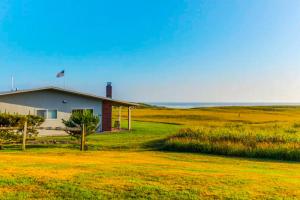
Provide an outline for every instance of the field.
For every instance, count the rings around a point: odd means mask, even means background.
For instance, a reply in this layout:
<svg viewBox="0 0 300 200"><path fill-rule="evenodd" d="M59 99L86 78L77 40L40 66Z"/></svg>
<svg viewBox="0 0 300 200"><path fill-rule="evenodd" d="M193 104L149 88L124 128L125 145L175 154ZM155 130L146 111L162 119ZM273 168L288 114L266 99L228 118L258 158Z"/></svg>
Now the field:
<svg viewBox="0 0 300 200"><path fill-rule="evenodd" d="M189 127L194 126L216 126L221 127L230 125L243 124L248 125L252 127L267 126L277 125L278 126L288 126L294 123L300 122L300 107L284 106L276 106L274 107L268 106L266 107L230 107L208 108L182 109L173 109L151 108L142 108L138 109L133 112L133 117L135 120L153 122L160 122L173 124L184 125ZM126 113L124 109L122 113L126 119ZM118 114L115 112L115 116Z"/></svg>
<svg viewBox="0 0 300 200"><path fill-rule="evenodd" d="M288 132L288 133L283 130L278 130L278 128L268 129L253 130L250 128L246 128L242 126L237 127L215 128L204 128L192 129L190 128L182 129L176 134L171 136L164 140L162 148L166 150L184 152L207 153L220 155L235 156L255 158L265 158L283 160L300 161L300 140L298 130L294 129L292 133Z"/></svg>
<svg viewBox="0 0 300 200"><path fill-rule="evenodd" d="M0 199L108 199L231 199L300 199L300 166L299 162L247 158L229 157L196 153L182 153L161 151L162 140L175 134L182 128L221 128L235 126L244 126L252 130L272 130L276 129L282 133L291 134L295 137L299 137L300 107L257 107L237 108L214 108L183 110L143 108L133 110L133 130L116 133L108 133L88 136L89 152L78 152L78 143L68 137L56 137L40 138L28 147L26 152L19 151L17 146L10 146L0 152ZM124 109L122 125L126 126L126 114ZM118 117L115 110L114 118Z"/></svg>
<svg viewBox="0 0 300 200"><path fill-rule="evenodd" d="M298 122L299 116L299 107L280 106L282 107L231 107L209 108L187 109L183 110L177 109L163 109L159 108L153 109L139 109L136 113L136 118L143 121L151 121L164 123L181 125L186 128L181 129L178 134L172 136L167 138L162 146L162 149L180 152L191 152L208 153L222 155L261 158L266 158L284 160L300 161L300 123Z"/></svg>

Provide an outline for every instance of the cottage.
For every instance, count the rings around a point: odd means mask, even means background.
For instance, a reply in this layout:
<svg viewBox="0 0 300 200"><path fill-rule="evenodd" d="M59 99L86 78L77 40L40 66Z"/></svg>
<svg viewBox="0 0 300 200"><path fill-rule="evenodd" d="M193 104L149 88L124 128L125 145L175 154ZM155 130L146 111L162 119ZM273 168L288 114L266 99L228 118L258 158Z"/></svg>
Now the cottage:
<svg viewBox="0 0 300 200"><path fill-rule="evenodd" d="M44 127L63 127L62 119L68 119L73 111L90 110L95 115L99 116L101 124L98 131L112 131L112 107L115 106L121 107L122 106L128 108L128 129L131 129L131 107L135 106L138 104L112 99L112 88L111 83L108 83L106 87L106 97L96 96L98 95L89 94L72 90L55 87L47 87L25 90L19 90L0 93L0 112L15 113L26 115L27 114L32 114L42 116L45 118L45 122L41 125Z"/></svg>

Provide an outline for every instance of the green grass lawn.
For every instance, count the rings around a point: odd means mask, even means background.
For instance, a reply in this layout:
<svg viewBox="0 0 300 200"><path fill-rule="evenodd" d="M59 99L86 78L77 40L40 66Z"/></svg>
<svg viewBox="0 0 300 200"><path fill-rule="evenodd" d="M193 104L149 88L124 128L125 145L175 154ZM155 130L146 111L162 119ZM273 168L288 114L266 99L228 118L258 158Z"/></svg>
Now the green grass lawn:
<svg viewBox="0 0 300 200"><path fill-rule="evenodd" d="M131 131L123 131L119 133L107 133L99 135L92 135L88 138L88 142L90 146L95 147L102 150L121 149L141 150L150 149L156 148L157 142L158 142L166 137L175 133L182 127L180 126L161 123L137 122L133 122L134 129Z"/></svg>
<svg viewBox="0 0 300 200"><path fill-rule="evenodd" d="M107 133L88 136L89 152L79 152L79 145L68 137L57 137L39 138L39 142L46 144L29 145L26 152L17 151L17 146L0 151L0 199L135 199L225 199L251 199L255 198L276 199L300 199L300 164L296 162L281 162L272 160L250 159L216 156L201 154L161 152L156 149L162 139L177 132L182 126L161 123L141 122L133 122L133 131L125 131L118 133ZM55 140L57 144L47 145L47 141ZM61 141L69 141L69 144L60 144Z"/></svg>
<svg viewBox="0 0 300 200"><path fill-rule="evenodd" d="M119 132L111 132L96 134L89 135L87 138L88 149L91 150L154 150L158 147L160 140L164 139L169 136L177 132L182 126L177 125L173 125L162 123L141 122L137 122L133 121L133 130L129 131L123 130ZM34 151L41 151L54 148L75 149L79 149L79 141L72 139L68 136L61 137L60 135L55 137L42 137L38 138L38 145L27 145L27 149ZM15 145L13 146L7 146L5 151L14 151L20 147ZM61 144L62 141L68 144ZM57 144L52 144L54 140Z"/></svg>
<svg viewBox="0 0 300 200"><path fill-rule="evenodd" d="M0 180L0 199L24 199L28 198L55 199L169 199L197 199L201 198L210 199L214 198L247 199L254 198L261 199L265 198L282 199L299 199L300 189L299 164L295 163L279 162L230 158L197 154L179 153L168 153L153 151L93 151L88 152L68 151L62 152L56 150L52 152L5 153L0 155L2 162L0 166L1 171Z"/></svg>

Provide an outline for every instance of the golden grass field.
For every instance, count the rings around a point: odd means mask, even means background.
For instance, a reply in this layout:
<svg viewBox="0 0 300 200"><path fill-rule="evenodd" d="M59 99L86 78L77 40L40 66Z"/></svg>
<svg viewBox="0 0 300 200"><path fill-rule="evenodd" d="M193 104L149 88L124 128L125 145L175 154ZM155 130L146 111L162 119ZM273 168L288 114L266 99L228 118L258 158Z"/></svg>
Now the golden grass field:
<svg viewBox="0 0 300 200"><path fill-rule="evenodd" d="M288 134L292 127L295 137L299 135L300 107L281 107L277 108L267 107L258 108L254 107L250 108L213 108L184 110L144 108L133 109L133 127L133 131L126 131L88 136L89 152L79 152L78 145L70 144L53 144L29 145L26 153L14 148L6 148L0 152L0 199L300 199L300 162L228 157L196 153L179 153L159 151L155 148L161 144L155 142L177 133L182 127L219 127L235 125L243 125L250 129L257 130L275 126ZM47 138L40 138L39 141L50 141L70 140L69 137L51 137ZM123 116L122 126L126 126L126 116L125 108L122 112ZM114 109L114 120L117 116L117 111Z"/></svg>
<svg viewBox="0 0 300 200"><path fill-rule="evenodd" d="M236 199L263 198L291 199L300 197L300 165L296 163L290 163L254 160L203 155L176 153L152 152L108 151L79 153L75 151L69 151L55 150L51 152L9 153L2 155L0 190L1 196L12 199L25 197L32 198L52 199L66 198L83 199L122 198L169 199L228 198Z"/></svg>
<svg viewBox="0 0 300 200"><path fill-rule="evenodd" d="M181 109L141 108L133 110L133 118L137 120L153 122L160 122L184 125L189 126L222 126L229 123L242 123L255 126L270 124L287 125L290 123L300 122L300 107L289 107L279 106L277 107L231 107L209 108L187 109ZM123 118L126 118L126 109L122 110ZM115 117L119 114L115 110Z"/></svg>

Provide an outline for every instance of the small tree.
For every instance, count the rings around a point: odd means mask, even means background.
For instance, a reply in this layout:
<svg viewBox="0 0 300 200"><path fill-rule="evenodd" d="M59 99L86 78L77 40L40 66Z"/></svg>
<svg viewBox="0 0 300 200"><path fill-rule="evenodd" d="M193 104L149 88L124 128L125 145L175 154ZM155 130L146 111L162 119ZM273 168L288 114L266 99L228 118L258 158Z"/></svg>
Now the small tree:
<svg viewBox="0 0 300 200"><path fill-rule="evenodd" d="M81 130L66 130L66 131L69 135L78 139L81 139L81 143L85 145L85 140L83 136L82 135L82 131L84 127L85 129L85 136L95 133L95 132L99 126L99 124L100 120L98 116L93 115L93 113L87 110L82 110L84 111L77 111L73 113L72 114L68 120L62 120L64 124L67 128L78 128Z"/></svg>
<svg viewBox="0 0 300 200"><path fill-rule="evenodd" d="M40 125L46 120L43 117L39 116L31 115L27 115L25 120L27 120L28 125L28 129L27 134L31 137L37 136L38 132L37 128L41 126ZM24 124L25 123L21 124L24 125Z"/></svg>
<svg viewBox="0 0 300 200"><path fill-rule="evenodd" d="M21 135L14 131L6 130L0 130L0 150L3 149L3 143L12 142L16 142L21 140Z"/></svg>
<svg viewBox="0 0 300 200"><path fill-rule="evenodd" d="M18 129L12 130L0 130L0 149L2 148L1 144L6 143L13 142L17 142L21 141L22 137L21 133L23 132L25 120L28 123L27 136L32 137L37 135L38 133L37 128L44 122L44 118L37 116L30 115L24 116L26 115L11 114L5 113L1 113L0 116L0 127L15 127Z"/></svg>

